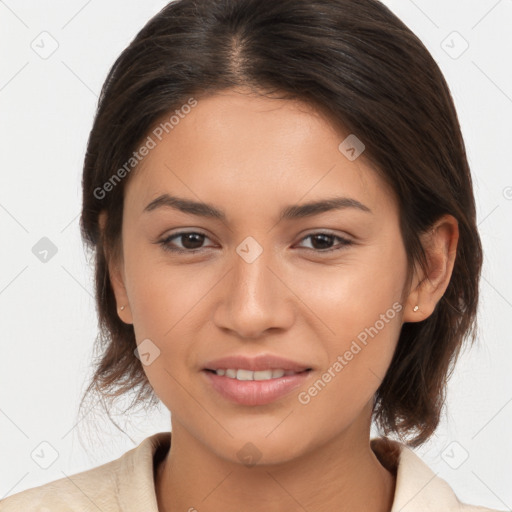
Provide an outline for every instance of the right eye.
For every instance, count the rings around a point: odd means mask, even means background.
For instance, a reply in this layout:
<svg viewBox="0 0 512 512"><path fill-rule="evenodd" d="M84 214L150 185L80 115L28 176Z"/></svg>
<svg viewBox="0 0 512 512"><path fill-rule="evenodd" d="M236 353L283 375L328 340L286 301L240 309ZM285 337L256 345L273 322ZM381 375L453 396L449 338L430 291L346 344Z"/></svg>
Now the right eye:
<svg viewBox="0 0 512 512"><path fill-rule="evenodd" d="M185 253L195 253L204 248L201 246L205 238L209 238L204 234L199 232L189 231L183 231L169 235L158 242L166 251ZM172 245L172 241L176 239L182 239L182 247L177 247Z"/></svg>

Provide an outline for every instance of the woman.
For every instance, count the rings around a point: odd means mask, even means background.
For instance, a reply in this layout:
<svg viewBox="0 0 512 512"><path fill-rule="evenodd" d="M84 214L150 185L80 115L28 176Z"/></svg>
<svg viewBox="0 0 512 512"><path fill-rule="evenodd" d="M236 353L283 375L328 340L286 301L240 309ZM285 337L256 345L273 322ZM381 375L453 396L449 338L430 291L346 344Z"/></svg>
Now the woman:
<svg viewBox="0 0 512 512"><path fill-rule="evenodd" d="M79 510L171 512L179 510L328 510L368 512L490 510L461 503L451 488L410 449L430 439L439 422L449 372L466 338L474 339L482 250L477 228L471 177L457 116L446 82L424 45L388 9L375 0L177 0L149 21L113 66L103 88L84 163L81 232L96 256L96 289L103 352L87 394L94 392L112 400L135 388L138 401L162 401L171 413L171 431L151 436L115 461L7 498L0 510ZM383 437L369 439L372 420L383 430Z"/></svg>

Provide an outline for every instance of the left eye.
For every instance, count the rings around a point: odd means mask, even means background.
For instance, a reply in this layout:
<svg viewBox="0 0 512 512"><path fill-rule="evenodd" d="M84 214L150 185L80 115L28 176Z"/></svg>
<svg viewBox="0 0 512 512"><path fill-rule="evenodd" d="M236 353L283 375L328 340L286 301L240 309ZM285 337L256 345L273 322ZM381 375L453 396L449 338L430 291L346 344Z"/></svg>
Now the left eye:
<svg viewBox="0 0 512 512"><path fill-rule="evenodd" d="M316 252L329 252L343 249L345 247L352 244L352 241L342 237L338 236L332 234L319 232L320 233L316 233L310 234L303 238L303 240L311 239L311 240L316 242L320 241L320 249L323 249ZM330 242L336 240L336 239L340 241L340 244L338 244L338 247L330 248L325 248L325 244L330 244ZM315 246L312 250L316 250Z"/></svg>
<svg viewBox="0 0 512 512"><path fill-rule="evenodd" d="M198 232L181 232L168 236L159 242L165 250L173 252L190 253L194 253L206 247L200 247L205 239L209 239L206 235ZM310 239L313 243L312 250L322 253L340 250L354 242L345 238L327 233L319 232L306 235L301 241ZM176 239L182 239L182 246L178 247L171 245L171 242ZM331 248L327 248L326 245L330 245L335 240L339 241L338 247Z"/></svg>

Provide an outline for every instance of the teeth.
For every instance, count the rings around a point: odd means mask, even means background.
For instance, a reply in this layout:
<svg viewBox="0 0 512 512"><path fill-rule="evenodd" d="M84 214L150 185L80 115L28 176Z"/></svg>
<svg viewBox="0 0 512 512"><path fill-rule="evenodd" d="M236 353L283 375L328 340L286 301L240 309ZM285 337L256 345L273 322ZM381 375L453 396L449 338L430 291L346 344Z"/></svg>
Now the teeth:
<svg viewBox="0 0 512 512"><path fill-rule="evenodd" d="M257 371L252 371L244 369L219 369L215 371L217 375L224 376L235 379L243 381L254 380L267 380L271 379L280 378L284 376L293 375L297 373L293 371L286 371L282 369L277 369Z"/></svg>

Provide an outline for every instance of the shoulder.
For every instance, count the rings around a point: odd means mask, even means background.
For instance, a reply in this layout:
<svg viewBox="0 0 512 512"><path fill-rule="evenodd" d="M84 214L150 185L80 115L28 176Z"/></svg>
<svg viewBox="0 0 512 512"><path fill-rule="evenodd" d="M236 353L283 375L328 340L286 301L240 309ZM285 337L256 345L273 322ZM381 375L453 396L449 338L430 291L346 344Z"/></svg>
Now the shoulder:
<svg viewBox="0 0 512 512"><path fill-rule="evenodd" d="M395 494L391 512L447 512L500 512L500 511L470 504L460 501L450 485L429 467L413 450L403 443L384 437L371 439L371 447L378 459L386 468L394 473L396 477Z"/></svg>
<svg viewBox="0 0 512 512"><path fill-rule="evenodd" d="M146 438L136 447L126 452L119 458L100 466L53 481L12 495L0 501L0 512L87 512L91 511L114 512L132 510L131 506L139 506L150 512L154 511L152 506L157 504L153 500L155 496L153 470L153 457L158 447L166 448L168 433L159 433Z"/></svg>
<svg viewBox="0 0 512 512"><path fill-rule="evenodd" d="M0 501L0 512L30 511L39 512L81 511L98 510L94 503L100 500L105 503L105 497L114 495L116 484L115 480L121 466L119 458L101 466L38 486L15 494ZM102 511L101 505L98 505Z"/></svg>

